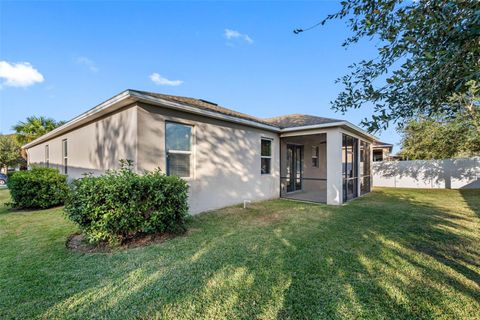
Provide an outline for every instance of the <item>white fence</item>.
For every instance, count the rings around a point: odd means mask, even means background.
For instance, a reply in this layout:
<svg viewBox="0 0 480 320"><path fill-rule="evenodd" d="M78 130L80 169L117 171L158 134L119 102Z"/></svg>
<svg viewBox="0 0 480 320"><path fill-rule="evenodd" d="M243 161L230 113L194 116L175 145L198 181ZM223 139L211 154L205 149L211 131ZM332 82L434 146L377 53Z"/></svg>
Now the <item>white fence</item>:
<svg viewBox="0 0 480 320"><path fill-rule="evenodd" d="M453 189L470 188L480 188L480 157L474 157L472 158L436 160L395 161L374 162L372 167L373 175L373 185L380 187L427 188Z"/></svg>

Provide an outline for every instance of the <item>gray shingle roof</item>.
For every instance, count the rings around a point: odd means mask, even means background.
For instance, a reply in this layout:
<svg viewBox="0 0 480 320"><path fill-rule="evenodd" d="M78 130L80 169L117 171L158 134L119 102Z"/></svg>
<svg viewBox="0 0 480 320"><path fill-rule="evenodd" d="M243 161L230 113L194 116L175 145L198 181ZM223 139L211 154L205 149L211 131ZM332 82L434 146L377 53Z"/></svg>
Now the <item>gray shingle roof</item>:
<svg viewBox="0 0 480 320"><path fill-rule="evenodd" d="M264 119L252 116L232 110L211 102L205 100L187 97L163 94L151 92L135 90L130 90L138 93L156 98L158 98L173 102L184 104L201 109L215 112L248 120L257 122L263 124L269 125L283 129L288 128L330 123L342 121L338 119L327 118L309 115L297 114L293 114L270 118Z"/></svg>
<svg viewBox="0 0 480 320"><path fill-rule="evenodd" d="M271 125L273 124L266 121L266 120L238 112L234 110L223 107L211 102L205 100L187 97L163 94L143 91L135 90L129 90L145 95L166 100L169 101L184 104L201 109L220 113L226 115L233 116L239 118L257 122L262 124Z"/></svg>

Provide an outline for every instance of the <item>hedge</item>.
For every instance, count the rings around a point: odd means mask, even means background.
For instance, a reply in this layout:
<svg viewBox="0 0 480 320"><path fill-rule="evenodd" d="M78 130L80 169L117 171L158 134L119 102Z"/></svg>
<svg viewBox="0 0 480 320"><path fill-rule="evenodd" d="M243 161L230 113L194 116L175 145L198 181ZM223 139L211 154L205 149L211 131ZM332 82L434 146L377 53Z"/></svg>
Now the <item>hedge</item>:
<svg viewBox="0 0 480 320"><path fill-rule="evenodd" d="M68 191L67 176L60 174L58 170L52 168L34 167L30 170L24 171L17 171L10 174L7 184L10 191L12 201L8 204L14 208L29 209L42 209L62 205L64 202Z"/></svg>
<svg viewBox="0 0 480 320"><path fill-rule="evenodd" d="M167 176L159 171L146 172L141 175L133 172L131 163L123 162L121 169L108 171L102 176L87 175L72 182L65 206L65 212L72 221L79 225L88 240L94 243L106 241L114 245L119 244L130 238L143 234L170 232L175 233L184 231L188 210L188 184L180 178L172 176Z"/></svg>

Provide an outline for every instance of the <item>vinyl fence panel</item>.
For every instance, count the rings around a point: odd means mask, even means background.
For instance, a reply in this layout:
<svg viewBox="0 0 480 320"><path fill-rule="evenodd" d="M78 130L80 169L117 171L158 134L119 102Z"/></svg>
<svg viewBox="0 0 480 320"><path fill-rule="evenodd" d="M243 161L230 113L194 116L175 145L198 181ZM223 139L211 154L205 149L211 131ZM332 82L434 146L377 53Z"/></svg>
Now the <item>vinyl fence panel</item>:
<svg viewBox="0 0 480 320"><path fill-rule="evenodd" d="M432 160L392 161L374 162L372 167L373 177L373 185L380 187L419 188L437 188L444 189L480 188L480 157L472 157L474 158Z"/></svg>

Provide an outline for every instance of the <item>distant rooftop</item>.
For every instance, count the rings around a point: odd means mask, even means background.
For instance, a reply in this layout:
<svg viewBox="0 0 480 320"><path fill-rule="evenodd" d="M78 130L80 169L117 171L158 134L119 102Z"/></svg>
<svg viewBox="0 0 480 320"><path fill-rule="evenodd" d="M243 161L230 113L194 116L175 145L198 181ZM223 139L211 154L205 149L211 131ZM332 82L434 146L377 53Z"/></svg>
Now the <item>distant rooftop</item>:
<svg viewBox="0 0 480 320"><path fill-rule="evenodd" d="M376 140L373 142L373 146L376 147L393 147L393 144L391 144L384 142Z"/></svg>

